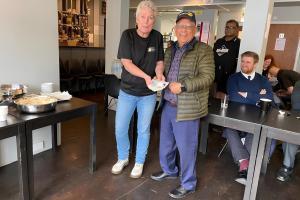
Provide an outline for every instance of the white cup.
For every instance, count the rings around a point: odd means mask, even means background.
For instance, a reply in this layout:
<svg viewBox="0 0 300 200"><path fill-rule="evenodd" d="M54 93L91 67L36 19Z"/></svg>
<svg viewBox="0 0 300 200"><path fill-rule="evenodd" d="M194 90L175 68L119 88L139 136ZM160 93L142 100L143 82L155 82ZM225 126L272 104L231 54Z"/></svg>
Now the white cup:
<svg viewBox="0 0 300 200"><path fill-rule="evenodd" d="M41 93L44 94L52 93L54 89L53 90L54 84L55 83L47 82L46 83L42 83L41 86Z"/></svg>
<svg viewBox="0 0 300 200"><path fill-rule="evenodd" d="M0 121L6 121L7 120L8 110L8 106L6 105L1 105L0 108Z"/></svg>

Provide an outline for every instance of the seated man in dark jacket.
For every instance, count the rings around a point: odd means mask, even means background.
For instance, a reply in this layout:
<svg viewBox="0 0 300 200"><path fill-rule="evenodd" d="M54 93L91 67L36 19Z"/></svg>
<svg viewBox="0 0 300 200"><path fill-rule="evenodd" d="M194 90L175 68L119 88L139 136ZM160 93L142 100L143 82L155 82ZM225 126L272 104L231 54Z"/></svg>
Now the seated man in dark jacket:
<svg viewBox="0 0 300 200"><path fill-rule="evenodd" d="M227 85L227 90L229 97L230 101L248 104L256 105L260 98L265 98L273 100L272 88L266 77L263 76L255 72L255 68L258 62L259 58L257 54L253 52L248 51L241 54L241 72L237 72L229 77ZM224 135L228 140L229 145L235 162L239 165L239 169L238 178L235 180L245 185L246 181L247 173L252 143L253 135L249 133L236 130L229 128L224 128ZM244 145L241 140L241 139L242 134L245 139Z"/></svg>

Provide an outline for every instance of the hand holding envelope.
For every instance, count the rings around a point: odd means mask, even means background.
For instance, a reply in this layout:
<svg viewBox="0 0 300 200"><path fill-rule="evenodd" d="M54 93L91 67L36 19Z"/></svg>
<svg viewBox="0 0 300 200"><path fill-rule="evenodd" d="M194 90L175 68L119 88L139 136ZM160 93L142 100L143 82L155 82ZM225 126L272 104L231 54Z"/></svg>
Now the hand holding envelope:
<svg viewBox="0 0 300 200"><path fill-rule="evenodd" d="M160 81L156 79L152 79L152 81L150 85L148 85L148 88L153 91L155 92L160 91L167 87L169 83L170 82Z"/></svg>

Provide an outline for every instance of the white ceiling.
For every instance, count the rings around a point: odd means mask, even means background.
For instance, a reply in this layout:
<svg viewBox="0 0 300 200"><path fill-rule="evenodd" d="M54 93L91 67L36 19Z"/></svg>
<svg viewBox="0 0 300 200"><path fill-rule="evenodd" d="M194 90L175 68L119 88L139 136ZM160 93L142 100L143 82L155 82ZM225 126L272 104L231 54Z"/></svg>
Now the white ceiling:
<svg viewBox="0 0 300 200"><path fill-rule="evenodd" d="M152 0L156 5L157 6L159 11L162 12L162 11L169 12L174 12L180 10L192 10L215 9L228 11L228 12L234 9L239 9L243 7L245 3L245 1L241 0ZM140 1L141 0L131 0L130 3L130 7L131 9L135 9Z"/></svg>

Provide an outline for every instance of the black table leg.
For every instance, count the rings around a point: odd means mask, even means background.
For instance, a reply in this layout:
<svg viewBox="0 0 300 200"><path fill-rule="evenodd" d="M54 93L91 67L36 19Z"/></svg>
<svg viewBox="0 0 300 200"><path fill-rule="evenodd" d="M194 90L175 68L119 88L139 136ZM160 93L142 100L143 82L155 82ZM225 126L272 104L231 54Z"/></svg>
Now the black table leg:
<svg viewBox="0 0 300 200"><path fill-rule="evenodd" d="M32 134L32 127L30 123L26 123L25 127L26 131L26 143L27 149L28 171L28 175L29 195L29 199L34 199L34 175L33 173L34 169L33 163L33 159Z"/></svg>
<svg viewBox="0 0 300 200"><path fill-rule="evenodd" d="M28 181L28 169L27 164L28 166L27 155L26 139L25 130L25 126L23 125L19 125L18 129L17 142L17 152L19 165L18 166L19 176L19 180L20 188L19 195L20 199L25 200L26 200L30 199Z"/></svg>
<svg viewBox="0 0 300 200"><path fill-rule="evenodd" d="M96 113L97 107L95 106L93 106L92 111L90 117L90 155L89 172L92 174L96 169Z"/></svg>
<svg viewBox="0 0 300 200"><path fill-rule="evenodd" d="M56 151L57 147L57 123L56 123L52 125L51 124L52 139L52 150Z"/></svg>
<svg viewBox="0 0 300 200"><path fill-rule="evenodd" d="M105 91L104 98L104 113L106 117L108 114L108 95Z"/></svg>
<svg viewBox="0 0 300 200"><path fill-rule="evenodd" d="M200 141L199 150L202 154L206 154L207 150L207 146L208 132L208 124L209 126L208 120L208 116L206 116L200 119L200 133L201 131L200 137Z"/></svg>

